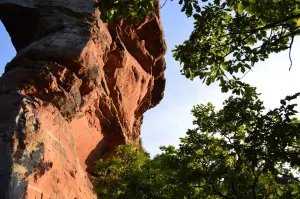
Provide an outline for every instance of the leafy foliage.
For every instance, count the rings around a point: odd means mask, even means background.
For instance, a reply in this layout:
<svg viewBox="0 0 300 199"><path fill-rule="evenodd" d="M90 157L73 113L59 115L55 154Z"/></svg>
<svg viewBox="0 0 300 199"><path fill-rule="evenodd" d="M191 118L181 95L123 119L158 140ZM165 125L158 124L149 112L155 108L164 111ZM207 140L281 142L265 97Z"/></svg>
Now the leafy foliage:
<svg viewBox="0 0 300 199"><path fill-rule="evenodd" d="M187 16L191 16L195 19L194 30L191 34L189 39L185 41L182 45L176 46L174 53L174 57L183 64L182 73L188 78L200 77L207 85L219 80L223 93L235 88L234 93L241 90L242 86L241 78L236 75L238 73L246 74L257 62L266 60L271 53L277 53L284 50L292 48L294 37L300 34L300 17L299 0L227 0L223 1L217 0L210 1L204 0L199 1L197 0L191 2L186 10ZM201 8L199 2L203 2Z"/></svg>
<svg viewBox="0 0 300 199"><path fill-rule="evenodd" d="M144 151L140 146L130 145L122 145L117 148L117 157L112 157L105 160L101 159L96 162L96 171L99 176L96 181L95 191L99 196L99 197L104 199L119 198L159 198L157 194L156 190L159 190L160 183L164 182L163 181L157 169L156 162L151 160L149 154Z"/></svg>
<svg viewBox="0 0 300 199"><path fill-rule="evenodd" d="M134 19L141 20L147 16L153 14L154 10L154 6L155 0L101 0L96 3L93 5L101 11L101 18L104 22L108 22L112 20L125 19Z"/></svg>
<svg viewBox="0 0 300 199"><path fill-rule="evenodd" d="M194 117L194 128L187 131L186 137L182 138L178 150L173 146L161 147L162 153L152 159L142 150L136 150L131 146L120 146L118 150L120 156L98 161L97 170L99 176L95 191L102 194L100 198L123 198L180 199L185 198L189 199L204 198L219 199L223 198L238 199L243 198L247 199L276 198L300 198L300 183L299 175L294 175L299 172L300 158L300 122L295 117L297 105L292 103L300 94L298 93L281 100L281 106L273 110L266 111L254 88L250 88L242 97L229 97L224 103L224 107L217 112L211 103L198 105L193 108L192 113Z"/></svg>

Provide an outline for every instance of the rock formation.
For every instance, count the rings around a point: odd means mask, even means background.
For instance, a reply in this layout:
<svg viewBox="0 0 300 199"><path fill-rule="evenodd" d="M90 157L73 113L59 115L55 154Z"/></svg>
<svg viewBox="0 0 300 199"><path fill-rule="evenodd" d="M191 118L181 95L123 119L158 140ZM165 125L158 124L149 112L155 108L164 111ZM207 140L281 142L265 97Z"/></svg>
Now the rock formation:
<svg viewBox="0 0 300 199"><path fill-rule="evenodd" d="M5 68L5 72L0 79L0 199L8 198L13 199L91 199L96 197L92 190L92 185L88 177L88 173L93 175L93 164L95 160L109 155L118 144L139 143L140 129L144 112L158 104L162 98L165 85L164 71L165 67L164 55L166 50L158 7L155 16L146 19L141 23L124 21L108 25L99 20L100 13L94 9L92 0L0 0L0 18L7 30L17 51L17 55Z"/></svg>

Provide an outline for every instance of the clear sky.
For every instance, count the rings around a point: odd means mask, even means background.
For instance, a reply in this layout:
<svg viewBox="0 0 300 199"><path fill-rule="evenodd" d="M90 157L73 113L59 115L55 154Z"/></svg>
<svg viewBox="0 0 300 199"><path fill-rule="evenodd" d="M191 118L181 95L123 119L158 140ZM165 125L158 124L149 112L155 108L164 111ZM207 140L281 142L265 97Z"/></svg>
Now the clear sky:
<svg viewBox="0 0 300 199"><path fill-rule="evenodd" d="M180 12L180 6L174 1L169 3L161 10L163 26L165 33L165 37L168 47L168 51L166 56L167 66L166 74L167 82L164 98L160 104L154 108L146 112L142 128L142 136L143 144L147 151L153 155L159 153L159 145L177 145L179 142L179 137L183 137L188 128L191 128L193 119L190 113L190 111L194 105L211 101L218 108L222 108L222 103L228 95L222 94L217 84L208 87L197 80L191 81L180 74L180 67L178 62L174 61L171 51L176 44L181 44L184 40L188 39L190 33L193 29L193 24L191 19L187 19L184 14ZM277 54L273 54L267 61L257 64L252 71L243 79L259 89L257 90L262 93L261 98L265 103L266 107L271 109L279 106L279 100L296 92L300 92L300 38L295 38L292 54L293 64L291 72L289 72L289 63L288 52L284 52ZM2 74L5 66L15 55L15 50L6 31L0 21L0 73Z"/></svg>

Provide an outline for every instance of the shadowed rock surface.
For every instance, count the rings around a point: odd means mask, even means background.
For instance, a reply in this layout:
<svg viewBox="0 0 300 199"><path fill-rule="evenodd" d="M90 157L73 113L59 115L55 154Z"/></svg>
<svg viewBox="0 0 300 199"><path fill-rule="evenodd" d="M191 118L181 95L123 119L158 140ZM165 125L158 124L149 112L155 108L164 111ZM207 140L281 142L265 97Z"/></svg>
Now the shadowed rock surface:
<svg viewBox="0 0 300 199"><path fill-rule="evenodd" d="M158 104L162 99L165 86L165 79L164 75L165 65L164 57L166 49L158 8L155 16L150 17L139 23L131 23L124 21L108 25L99 20L100 13L94 9L92 0L0 0L0 18L7 30L17 51L17 55L5 68L5 72L0 79L0 199L27 199L84 199L97 198L92 190L92 185L86 173L93 175L93 162L99 158L109 156L118 144L138 143L140 138L140 129L144 112Z"/></svg>

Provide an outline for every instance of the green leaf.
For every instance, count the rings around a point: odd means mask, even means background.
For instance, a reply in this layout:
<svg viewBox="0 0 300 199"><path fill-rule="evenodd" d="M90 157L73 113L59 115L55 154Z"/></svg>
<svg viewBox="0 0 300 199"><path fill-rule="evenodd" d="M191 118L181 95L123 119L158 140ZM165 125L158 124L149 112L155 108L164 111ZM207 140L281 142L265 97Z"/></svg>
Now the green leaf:
<svg viewBox="0 0 300 199"><path fill-rule="evenodd" d="M242 3L238 3L237 10L238 13L241 14L243 13L244 9L243 4Z"/></svg>
<svg viewBox="0 0 300 199"><path fill-rule="evenodd" d="M283 195L283 191L279 188L277 188L277 193L280 197L281 196Z"/></svg>

